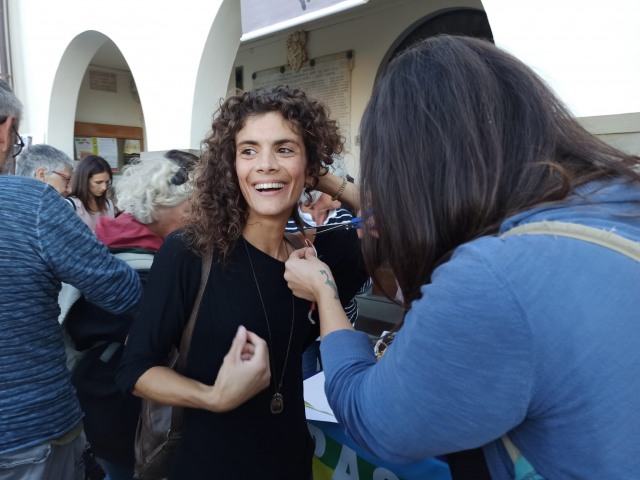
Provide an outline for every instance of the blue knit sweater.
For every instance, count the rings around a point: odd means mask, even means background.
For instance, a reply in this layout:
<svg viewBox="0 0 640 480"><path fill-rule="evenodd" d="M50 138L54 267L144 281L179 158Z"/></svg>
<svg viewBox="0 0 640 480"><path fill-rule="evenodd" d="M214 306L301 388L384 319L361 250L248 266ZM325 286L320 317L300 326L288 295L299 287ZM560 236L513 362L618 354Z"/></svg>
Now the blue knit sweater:
<svg viewBox="0 0 640 480"><path fill-rule="evenodd" d="M549 479L638 479L640 466L640 263L621 254L580 240L542 235L506 236L505 240L487 236L458 248L451 260L434 271L431 284L422 287L422 298L414 302L401 331L378 363L365 333L343 330L326 335L321 345L327 396L340 424L357 443L383 459L403 462L483 446L493 479L512 479L513 467L499 439L505 432L540 474ZM518 225L545 220L571 222L608 230L634 241L640 241L640 189L629 185L610 185L594 193L602 184L589 184L578 192L590 196L562 206L538 208L507 220L501 227L502 233Z"/></svg>
<svg viewBox="0 0 640 480"><path fill-rule="evenodd" d="M63 198L51 186L36 180L10 176L0 176L0 454L43 443L60 436L75 426L82 416L65 364L66 360L61 329L58 323L59 308L57 301L62 281L74 285L92 302L115 313L127 311L136 305L142 293L138 276L134 271L111 255Z"/></svg>

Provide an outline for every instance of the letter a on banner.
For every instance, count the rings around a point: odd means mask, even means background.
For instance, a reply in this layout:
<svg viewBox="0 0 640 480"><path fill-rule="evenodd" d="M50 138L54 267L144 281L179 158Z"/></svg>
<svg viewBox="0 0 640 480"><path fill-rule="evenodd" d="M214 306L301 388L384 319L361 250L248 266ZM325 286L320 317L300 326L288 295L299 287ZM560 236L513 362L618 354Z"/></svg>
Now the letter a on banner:
<svg viewBox="0 0 640 480"><path fill-rule="evenodd" d="M334 480L359 480L359 476L357 462L357 456L355 451L345 445L342 449L340 457L332 478Z"/></svg>

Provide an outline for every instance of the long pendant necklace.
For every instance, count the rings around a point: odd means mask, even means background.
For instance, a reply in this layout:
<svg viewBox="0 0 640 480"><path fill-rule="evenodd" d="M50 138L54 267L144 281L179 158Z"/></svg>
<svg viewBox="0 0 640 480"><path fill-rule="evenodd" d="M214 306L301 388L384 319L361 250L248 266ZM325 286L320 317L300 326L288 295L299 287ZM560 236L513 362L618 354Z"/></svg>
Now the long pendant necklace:
<svg viewBox="0 0 640 480"><path fill-rule="evenodd" d="M270 360L273 371L274 385L275 394L273 395L270 403L271 413L274 414L280 414L283 410L283 398L280 392L282 385L286 368L292 339L295 317L295 305L293 291L291 296L292 302L292 319L290 336L280 382L276 387L275 363L273 359L273 344L269 321L265 306L263 300L255 271L248 248L246 239L242 236L252 271L266 320L269 337L269 348Z"/></svg>

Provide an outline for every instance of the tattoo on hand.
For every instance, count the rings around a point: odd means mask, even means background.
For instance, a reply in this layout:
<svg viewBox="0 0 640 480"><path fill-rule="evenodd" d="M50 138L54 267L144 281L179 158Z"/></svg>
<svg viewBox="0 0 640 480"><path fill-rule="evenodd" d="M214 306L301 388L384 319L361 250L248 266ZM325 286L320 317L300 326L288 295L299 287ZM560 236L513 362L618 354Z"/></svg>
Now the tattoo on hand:
<svg viewBox="0 0 640 480"><path fill-rule="evenodd" d="M327 281L325 283L331 287L334 291L335 295L334 294L334 299L339 299L339 294L338 296L337 289L335 283L331 280L328 274L325 270L321 270L320 273L326 275L327 279Z"/></svg>

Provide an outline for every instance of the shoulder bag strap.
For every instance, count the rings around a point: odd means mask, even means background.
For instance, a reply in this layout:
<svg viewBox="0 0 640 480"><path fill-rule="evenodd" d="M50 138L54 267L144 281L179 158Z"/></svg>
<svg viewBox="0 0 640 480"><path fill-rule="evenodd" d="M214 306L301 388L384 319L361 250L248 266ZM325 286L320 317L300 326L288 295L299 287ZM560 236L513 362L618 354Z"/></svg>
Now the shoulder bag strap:
<svg viewBox="0 0 640 480"><path fill-rule="evenodd" d="M501 240L510 235L537 234L568 237L584 241L610 249L627 256L632 259L640 262L640 243L625 238L613 232L583 225L556 221L550 222L545 221L526 224L514 228L506 232L500 236Z"/></svg>
<svg viewBox="0 0 640 480"><path fill-rule="evenodd" d="M184 329L180 345L178 362L177 363L177 372L182 375L184 374L188 355L194 330L202 299L208 280L212 263L212 254L208 254L203 257L201 275L201 280L197 296L188 321Z"/></svg>
<svg viewBox="0 0 640 480"><path fill-rule="evenodd" d="M504 240L506 236L529 234L559 236L576 239L598 245L620 253L640 263L640 243L625 238L610 231L573 223L550 221L544 221L521 225L506 232L499 237ZM525 478L537 479L542 478L525 459L519 450L512 442L506 433L501 439L508 454L516 469L516 479Z"/></svg>
<svg viewBox="0 0 640 480"><path fill-rule="evenodd" d="M305 246L304 242L296 235L297 234L285 232L284 236L285 240L289 243L294 250L298 250L304 248Z"/></svg>
<svg viewBox="0 0 640 480"><path fill-rule="evenodd" d="M189 319L184 329L180 346L176 372L183 375L186 369L187 358L190 348L197 317L199 312L200 306L208 280L212 263L212 254L208 253L202 258L201 280L197 296ZM169 434L173 437L180 437L182 432L184 408L180 407L172 407L171 426Z"/></svg>

